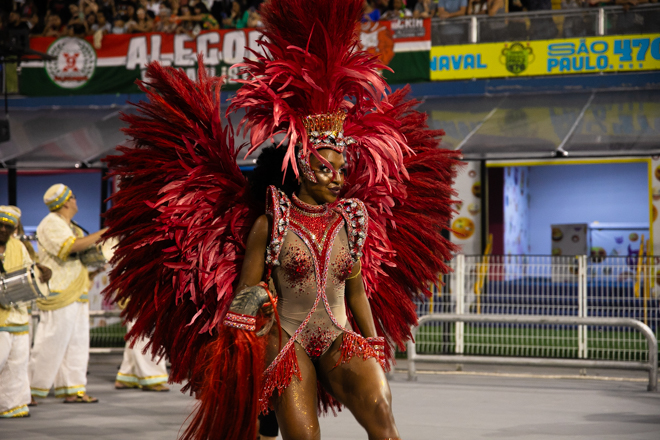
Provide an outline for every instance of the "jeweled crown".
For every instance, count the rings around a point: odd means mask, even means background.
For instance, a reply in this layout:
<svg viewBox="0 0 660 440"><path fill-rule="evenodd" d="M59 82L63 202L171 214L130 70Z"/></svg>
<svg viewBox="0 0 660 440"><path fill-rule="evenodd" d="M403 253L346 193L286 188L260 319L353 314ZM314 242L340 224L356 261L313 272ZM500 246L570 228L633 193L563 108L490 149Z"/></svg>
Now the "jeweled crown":
<svg viewBox="0 0 660 440"><path fill-rule="evenodd" d="M312 136L313 132L320 133L333 132L335 136L339 133L343 131L343 123L346 117L346 113L341 110L335 113L308 115L303 120L303 124L307 132L308 136Z"/></svg>

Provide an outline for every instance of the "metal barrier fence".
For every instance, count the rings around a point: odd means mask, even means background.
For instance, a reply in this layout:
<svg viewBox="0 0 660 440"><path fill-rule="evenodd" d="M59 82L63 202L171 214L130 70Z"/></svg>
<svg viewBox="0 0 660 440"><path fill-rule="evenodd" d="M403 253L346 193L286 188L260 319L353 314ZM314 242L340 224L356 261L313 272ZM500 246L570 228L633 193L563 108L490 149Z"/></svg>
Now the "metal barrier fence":
<svg viewBox="0 0 660 440"><path fill-rule="evenodd" d="M636 320L627 318L550 317L503 315L494 316L482 315L466 315L449 314L445 315L428 315L420 318L420 327L413 329L413 339L408 342L408 374L409 380L416 380L416 362L444 362L453 363L494 364L545 366L585 367L643 370L648 370L649 378L648 391L657 391L658 365L658 344L654 334L648 326ZM616 361L579 359L515 358L478 356L421 355L417 353L414 338L419 328L428 322L440 322L469 323L486 322L490 323L501 322L512 324L529 323L545 325L562 324L575 324L605 326L628 327L638 330L648 343L648 359L644 361Z"/></svg>
<svg viewBox="0 0 660 440"><path fill-rule="evenodd" d="M573 38L593 36L656 33L660 32L660 4L646 4L627 9L620 6L511 13L492 16L484 15L476 15L432 20L432 46L509 41L544 40L559 38Z"/></svg>
<svg viewBox="0 0 660 440"><path fill-rule="evenodd" d="M450 263L454 271L443 278L444 285L435 289L432 297L418 303L418 316L437 314L478 315L511 315L541 317L560 316L602 318L630 318L644 323L657 335L659 325L660 289L657 278L660 274L660 258L613 257L601 258L582 256L469 256L459 255ZM527 324L473 321L469 322L431 322L420 327L417 333L416 349L418 353L439 354L591 359L625 361L648 361L648 351L643 336L628 327L566 324Z"/></svg>

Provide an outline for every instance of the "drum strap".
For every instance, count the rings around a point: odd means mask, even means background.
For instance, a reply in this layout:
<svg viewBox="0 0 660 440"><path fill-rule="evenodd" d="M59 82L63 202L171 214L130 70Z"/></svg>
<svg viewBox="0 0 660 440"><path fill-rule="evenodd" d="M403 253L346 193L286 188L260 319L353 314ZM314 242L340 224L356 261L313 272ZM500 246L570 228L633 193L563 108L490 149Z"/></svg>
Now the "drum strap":
<svg viewBox="0 0 660 440"><path fill-rule="evenodd" d="M86 235L90 235L89 231L88 231L80 225L71 219L70 222L72 225L78 228ZM79 258L80 257L80 253L76 252L78 253L70 253L68 257L69 260L74 260Z"/></svg>
<svg viewBox="0 0 660 440"><path fill-rule="evenodd" d="M71 219L70 221L71 223L72 224L82 230L85 235L90 235L89 231L88 231L80 225Z"/></svg>

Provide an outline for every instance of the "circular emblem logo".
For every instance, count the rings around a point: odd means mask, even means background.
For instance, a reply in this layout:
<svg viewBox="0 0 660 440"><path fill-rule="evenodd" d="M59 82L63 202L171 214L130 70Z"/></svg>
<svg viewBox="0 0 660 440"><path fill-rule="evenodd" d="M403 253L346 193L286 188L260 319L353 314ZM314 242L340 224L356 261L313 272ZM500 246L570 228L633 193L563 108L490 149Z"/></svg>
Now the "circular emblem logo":
<svg viewBox="0 0 660 440"><path fill-rule="evenodd" d="M533 62L535 58L532 48L528 44L525 46L518 42L514 42L509 48L507 44L501 52L500 60L505 66L508 71L516 75L520 74L526 70L529 64Z"/></svg>
<svg viewBox="0 0 660 440"><path fill-rule="evenodd" d="M48 49L47 53L57 59L45 62L45 66L47 73L53 82L62 88L69 89L75 89L83 86L90 80L94 73L97 59L95 50L88 42L82 39L73 37L64 37L55 41Z"/></svg>

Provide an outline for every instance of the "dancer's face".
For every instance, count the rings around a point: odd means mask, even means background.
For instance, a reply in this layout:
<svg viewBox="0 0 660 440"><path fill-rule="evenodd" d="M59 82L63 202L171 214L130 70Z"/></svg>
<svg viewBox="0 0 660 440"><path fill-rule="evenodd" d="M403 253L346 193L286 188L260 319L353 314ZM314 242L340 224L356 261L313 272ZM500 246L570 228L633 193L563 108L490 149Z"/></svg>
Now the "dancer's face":
<svg viewBox="0 0 660 440"><path fill-rule="evenodd" d="M310 166L316 177L318 183L313 183L303 176L299 196L301 200L307 203L319 205L336 201L344 184L344 180L346 171L346 164L343 155L331 149L323 149L318 150L319 154L331 164L334 170L329 168L313 155L310 156ZM335 169L337 172L333 173Z"/></svg>

